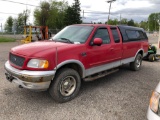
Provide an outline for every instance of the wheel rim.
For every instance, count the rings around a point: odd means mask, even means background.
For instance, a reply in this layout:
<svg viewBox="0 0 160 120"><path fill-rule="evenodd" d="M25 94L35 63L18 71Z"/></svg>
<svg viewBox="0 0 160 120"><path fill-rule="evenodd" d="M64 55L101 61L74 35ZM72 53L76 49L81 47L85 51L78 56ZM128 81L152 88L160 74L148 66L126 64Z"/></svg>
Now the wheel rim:
<svg viewBox="0 0 160 120"><path fill-rule="evenodd" d="M155 59L153 55L153 57L153 62Z"/></svg>
<svg viewBox="0 0 160 120"><path fill-rule="evenodd" d="M74 77L72 76L69 76L65 77L61 83L60 88L60 93L64 96L69 96L75 91L76 87L76 81Z"/></svg>
<svg viewBox="0 0 160 120"><path fill-rule="evenodd" d="M141 65L141 57L138 57L137 61L136 59L136 65L138 69Z"/></svg>

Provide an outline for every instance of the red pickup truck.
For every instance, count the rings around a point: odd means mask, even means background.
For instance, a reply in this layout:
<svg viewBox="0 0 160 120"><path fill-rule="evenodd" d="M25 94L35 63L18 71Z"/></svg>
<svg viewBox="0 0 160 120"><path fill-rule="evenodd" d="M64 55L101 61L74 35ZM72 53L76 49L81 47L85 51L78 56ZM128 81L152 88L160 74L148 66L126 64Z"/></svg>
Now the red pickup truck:
<svg viewBox="0 0 160 120"><path fill-rule="evenodd" d="M55 101L60 102L66 102L74 98L79 92L82 80L86 81L90 81L114 72L118 70L118 67L126 63L130 63L130 68L135 71L139 70L141 66L142 62L142 58L147 55L148 45L148 39L145 32L142 28L133 27L129 26L117 26L98 24L79 24L75 25L67 26L52 38L49 40L31 43L22 45L12 48L9 54L9 60L5 64L6 76L7 80L12 81L16 83L21 87L33 90L48 90Z"/></svg>

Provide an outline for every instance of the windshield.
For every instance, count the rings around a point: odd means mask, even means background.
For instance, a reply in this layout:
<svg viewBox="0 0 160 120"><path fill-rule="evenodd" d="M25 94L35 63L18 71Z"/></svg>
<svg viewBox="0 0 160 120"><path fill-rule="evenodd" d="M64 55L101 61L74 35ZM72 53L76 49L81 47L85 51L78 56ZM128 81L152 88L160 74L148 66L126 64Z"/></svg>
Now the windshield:
<svg viewBox="0 0 160 120"><path fill-rule="evenodd" d="M85 43L90 34L93 29L93 27L91 26L70 26L66 27L63 29L51 39L53 40L63 42L63 41L65 42L76 43L80 43L78 44L83 43Z"/></svg>

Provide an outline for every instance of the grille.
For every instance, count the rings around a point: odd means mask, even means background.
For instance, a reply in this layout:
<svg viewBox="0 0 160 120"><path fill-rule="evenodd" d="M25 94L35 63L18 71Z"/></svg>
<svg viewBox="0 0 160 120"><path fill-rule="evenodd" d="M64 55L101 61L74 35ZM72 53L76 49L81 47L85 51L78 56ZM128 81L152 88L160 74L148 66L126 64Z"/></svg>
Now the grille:
<svg viewBox="0 0 160 120"><path fill-rule="evenodd" d="M24 63L25 58L15 55L11 53L10 52L10 57L9 58L11 63L12 63L17 66L22 67Z"/></svg>

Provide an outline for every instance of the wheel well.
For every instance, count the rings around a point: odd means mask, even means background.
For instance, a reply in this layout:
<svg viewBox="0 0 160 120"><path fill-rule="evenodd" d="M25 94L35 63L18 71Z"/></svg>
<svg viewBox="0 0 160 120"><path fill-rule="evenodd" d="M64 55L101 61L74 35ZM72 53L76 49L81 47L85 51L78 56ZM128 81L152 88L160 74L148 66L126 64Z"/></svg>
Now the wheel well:
<svg viewBox="0 0 160 120"><path fill-rule="evenodd" d="M75 63L68 63L70 64L66 64L62 66L59 68L57 69L59 70L65 68L71 68L77 71L81 78L83 77L83 72L81 67L79 67L81 66Z"/></svg>
<svg viewBox="0 0 160 120"><path fill-rule="evenodd" d="M141 50L137 53L140 53L143 57L143 51Z"/></svg>

